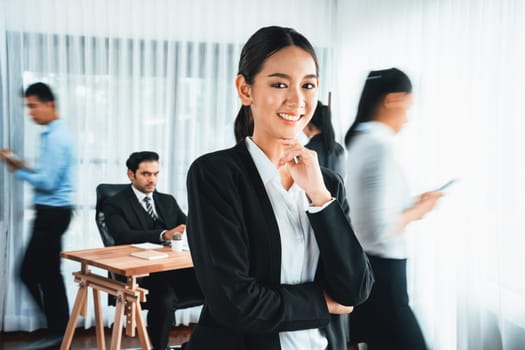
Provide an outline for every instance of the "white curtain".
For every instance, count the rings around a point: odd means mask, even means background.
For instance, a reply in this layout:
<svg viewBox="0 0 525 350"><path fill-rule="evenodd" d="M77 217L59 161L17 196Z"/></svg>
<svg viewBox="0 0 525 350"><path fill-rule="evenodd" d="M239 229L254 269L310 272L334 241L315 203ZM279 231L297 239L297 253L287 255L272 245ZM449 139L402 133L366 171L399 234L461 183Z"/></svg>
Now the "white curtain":
<svg viewBox="0 0 525 350"><path fill-rule="evenodd" d="M0 0L0 97L1 101L0 106L0 148L7 143L8 135L6 107L3 98L6 85L6 67L5 14L5 0ZM0 196L0 281L6 281L8 277L9 271L7 264L4 263L7 252L8 212L9 196L4 189L7 188L8 180L7 170L3 166L0 170ZM6 298L6 288L0 288L0 329L3 329L4 309Z"/></svg>
<svg viewBox="0 0 525 350"><path fill-rule="evenodd" d="M409 113L409 122L399 139L399 146L415 194L436 188L451 178L459 179L433 213L410 227L411 257L409 261L409 286L411 301L431 349L525 349L525 273L522 265L525 248L525 227L523 217L525 210L525 153L523 104L525 73L525 2L520 0L450 0L430 1L408 0L354 0L340 3L335 57L338 80L334 95L334 108L341 124L345 130L354 118L357 102L368 70L395 66L407 71L414 84L414 105Z"/></svg>
<svg viewBox="0 0 525 350"><path fill-rule="evenodd" d="M333 65L332 38L335 1L294 0L284 3L278 0L262 1L230 0L223 1L131 0L0 0L0 75L1 107L1 147L9 147L33 164L38 154L40 129L26 116L20 95L21 88L39 80L49 83L57 93L59 112L75 137L77 161L74 219L65 237L64 250L71 250L103 246L94 221L95 188L98 183L127 182L125 161L131 152L139 150L154 150L160 154L161 171L158 189L174 195L187 212L185 180L187 169L192 161L202 153L234 145L233 121L240 104L233 88L241 46L261 26L274 24L293 27L307 36L318 50L323 81L321 96L327 96L332 82L328 67ZM0 224L4 247L0 256L2 289L2 331L24 330L29 331L45 326L44 320L36 317L36 307L29 302L29 297L16 275L20 256L30 235L33 212L31 206L31 188L14 179L2 165L0 176L1 186ZM77 292L71 273L79 269L78 263L63 261L63 271L71 305ZM104 311L106 325L112 320L113 311L108 306ZM79 322L86 328L94 324L91 316Z"/></svg>

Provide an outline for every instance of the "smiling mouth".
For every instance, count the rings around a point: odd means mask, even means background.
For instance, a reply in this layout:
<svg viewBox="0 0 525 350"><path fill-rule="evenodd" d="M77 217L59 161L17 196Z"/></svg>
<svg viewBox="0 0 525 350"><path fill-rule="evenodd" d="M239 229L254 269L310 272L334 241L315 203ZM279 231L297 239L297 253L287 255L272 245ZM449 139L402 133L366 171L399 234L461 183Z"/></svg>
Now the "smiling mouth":
<svg viewBox="0 0 525 350"><path fill-rule="evenodd" d="M304 115L298 114L299 115L294 115L283 113L277 113L278 116L283 119L289 121L297 121Z"/></svg>

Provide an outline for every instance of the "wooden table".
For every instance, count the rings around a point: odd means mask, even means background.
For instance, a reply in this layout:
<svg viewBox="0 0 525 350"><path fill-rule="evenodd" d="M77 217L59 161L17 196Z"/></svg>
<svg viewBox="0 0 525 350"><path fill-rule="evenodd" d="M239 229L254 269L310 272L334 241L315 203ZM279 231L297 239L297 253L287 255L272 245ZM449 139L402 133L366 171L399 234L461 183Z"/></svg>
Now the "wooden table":
<svg viewBox="0 0 525 350"><path fill-rule="evenodd" d="M66 350L70 348L79 315L86 316L87 312L87 298L88 288L92 288L93 292L97 342L98 349L105 349L104 333L100 300L100 291L116 296L116 308L111 343L111 350L119 350L121 345L123 318L124 310L126 314L126 335L135 337L135 327L137 330L142 349L151 349L148 335L142 317L140 303L146 301L147 290L138 286L136 278L146 276L152 273L193 267L190 253L185 251L181 252L172 252L170 247L164 247L155 251L167 253L169 257L152 260L148 260L132 256L131 253L145 250L129 245L121 245L101 248L62 252L61 257L81 262L81 271L72 273L75 277L75 282L79 283L79 288L62 343L60 349ZM113 273L127 277L126 283L93 273L89 270L89 266L97 267Z"/></svg>

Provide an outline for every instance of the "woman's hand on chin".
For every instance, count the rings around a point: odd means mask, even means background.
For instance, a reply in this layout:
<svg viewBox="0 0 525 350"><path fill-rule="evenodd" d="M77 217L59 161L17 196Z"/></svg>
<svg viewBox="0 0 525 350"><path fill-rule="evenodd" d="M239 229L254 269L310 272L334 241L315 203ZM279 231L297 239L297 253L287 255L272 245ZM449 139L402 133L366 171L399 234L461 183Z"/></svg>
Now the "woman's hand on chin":
<svg viewBox="0 0 525 350"><path fill-rule="evenodd" d="M331 195L325 186L317 157L317 152L304 147L300 142L296 140L285 140L285 148L278 165L281 166L286 165L295 183L305 191L313 206L321 206L331 200Z"/></svg>

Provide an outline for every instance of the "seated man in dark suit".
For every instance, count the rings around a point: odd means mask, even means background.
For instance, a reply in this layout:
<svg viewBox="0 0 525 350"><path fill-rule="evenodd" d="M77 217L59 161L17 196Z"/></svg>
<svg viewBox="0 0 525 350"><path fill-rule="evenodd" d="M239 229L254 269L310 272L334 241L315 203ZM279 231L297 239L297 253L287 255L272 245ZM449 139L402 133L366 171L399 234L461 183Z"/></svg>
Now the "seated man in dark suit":
<svg viewBox="0 0 525 350"><path fill-rule="evenodd" d="M108 230L115 240L115 244L128 244L145 242L160 243L171 240L174 235L180 234L185 230L186 216L181 210L173 196L157 192L156 188L159 171L159 155L154 152L136 152L131 154L127 161L128 175L131 182L130 187L120 192L107 200L102 209L104 213ZM151 274L142 281L141 285L149 290L148 300L149 308L147 319L150 339L155 350L166 349L169 337L169 331L174 320L174 306L177 300L184 298L203 298L194 273L193 269L185 269Z"/></svg>

